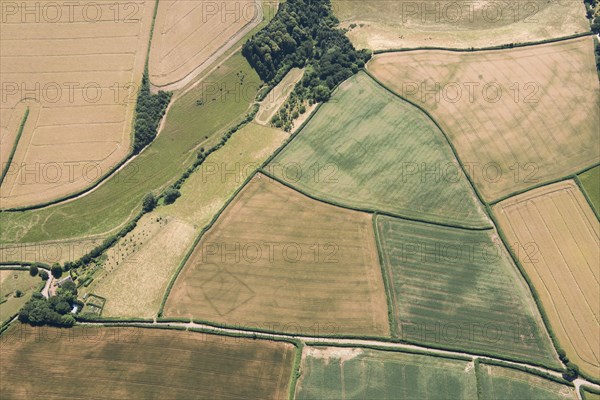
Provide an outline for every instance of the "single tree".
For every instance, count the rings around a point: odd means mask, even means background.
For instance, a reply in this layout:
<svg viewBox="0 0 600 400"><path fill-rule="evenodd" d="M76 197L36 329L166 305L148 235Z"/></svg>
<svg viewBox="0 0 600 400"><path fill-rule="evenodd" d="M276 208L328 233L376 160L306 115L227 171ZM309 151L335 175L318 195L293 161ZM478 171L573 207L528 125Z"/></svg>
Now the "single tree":
<svg viewBox="0 0 600 400"><path fill-rule="evenodd" d="M153 193L149 193L144 197L143 202L143 211L146 213L152 211L156 206L157 201L156 198Z"/></svg>
<svg viewBox="0 0 600 400"><path fill-rule="evenodd" d="M56 263L52 265L51 269L51 273L53 277L59 279L62 275L63 270L59 263Z"/></svg>
<svg viewBox="0 0 600 400"><path fill-rule="evenodd" d="M37 265L36 264L32 264L29 268L29 272L31 276L37 276L39 272L39 269Z"/></svg>

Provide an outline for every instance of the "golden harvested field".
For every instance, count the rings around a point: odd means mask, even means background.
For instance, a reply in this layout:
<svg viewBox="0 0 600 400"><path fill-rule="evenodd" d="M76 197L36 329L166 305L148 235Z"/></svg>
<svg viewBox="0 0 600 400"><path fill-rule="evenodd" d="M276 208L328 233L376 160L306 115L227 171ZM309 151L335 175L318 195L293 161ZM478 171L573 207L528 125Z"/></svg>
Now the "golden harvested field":
<svg viewBox="0 0 600 400"><path fill-rule="evenodd" d="M422 106L430 112L451 139L465 167L486 199L492 201L519 190L576 172L600 160L600 149L592 144L600 140L600 94L594 58L594 42L590 36L556 43L497 51L471 52L420 51L377 55L368 65L369 70L381 81L399 94Z"/></svg>
<svg viewBox="0 0 600 400"><path fill-rule="evenodd" d="M515 2L487 0L460 2L449 0L424 0L420 1L402 0L332 0L335 14L341 20L341 28L352 28L347 35L357 48L369 48L374 50L428 46L438 46L460 48L479 47L544 40L589 31L585 8L582 1L559 1L537 0Z"/></svg>
<svg viewBox="0 0 600 400"><path fill-rule="evenodd" d="M232 46L262 20L261 4L256 0L213 1L209 0L160 0L151 47L149 69L151 82L156 86L161 87L180 82L190 76L193 77L209 66L223 52Z"/></svg>
<svg viewBox="0 0 600 400"><path fill-rule="evenodd" d="M264 100L260 104L260 109L255 118L256 122L262 125L269 125L274 115L276 114L292 92L295 86L302 78L304 74L304 69L292 68L284 78L272 89Z"/></svg>
<svg viewBox="0 0 600 400"><path fill-rule="evenodd" d="M26 325L16 324L1 336L0 351L0 397L4 399L63 399L74 398L97 399L208 399L281 399L287 396L296 347L290 343L225 337L195 332L124 327L77 326L71 329L61 329L45 327L33 328Z"/></svg>
<svg viewBox="0 0 600 400"><path fill-rule="evenodd" d="M341 209L312 200L262 175L257 175L238 195L202 239L179 276L167 300L164 312L165 317L187 317L226 324L314 335L335 334L389 335L386 300L370 215Z"/></svg>
<svg viewBox="0 0 600 400"><path fill-rule="evenodd" d="M554 331L570 359L591 376L600 377L600 323L600 227L595 215L574 182L568 181L539 188L499 203L493 209L515 252L533 283L548 315Z"/></svg>
<svg viewBox="0 0 600 400"><path fill-rule="evenodd" d="M30 106L30 114L9 171L0 189L2 208L26 206L53 200L90 186L128 154L131 140L131 126L137 91L145 63L154 6L154 1L116 0L112 2L88 2L60 3L44 0L27 5L35 13L25 13L25 2L3 2L7 11L3 14L0 65L2 96L0 104L0 116L2 120L2 158L14 146L15 126L23 118L24 106Z"/></svg>

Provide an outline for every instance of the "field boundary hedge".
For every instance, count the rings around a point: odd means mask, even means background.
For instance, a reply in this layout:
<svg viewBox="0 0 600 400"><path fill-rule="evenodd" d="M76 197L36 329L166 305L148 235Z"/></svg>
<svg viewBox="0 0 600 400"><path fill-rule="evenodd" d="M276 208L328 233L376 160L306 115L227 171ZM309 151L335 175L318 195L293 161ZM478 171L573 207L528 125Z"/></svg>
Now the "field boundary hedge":
<svg viewBox="0 0 600 400"><path fill-rule="evenodd" d="M413 222L417 222L425 224L457 229L472 231L485 231L492 230L493 226L485 227L472 227L443 223L403 216L397 214L379 210L352 206L339 203L339 202L318 197L300 188L296 187L266 170L262 168L259 171L264 175L273 180L299 193L316 201L347 210L371 214L377 214Z"/></svg>
<svg viewBox="0 0 600 400"><path fill-rule="evenodd" d="M573 383L561 377L557 377L551 374L536 369L525 367L527 366L512 364L490 359L480 358L480 363L487 365L496 366L515 370L537 376L541 378L549 380L567 386L572 387L576 387Z"/></svg>
<svg viewBox="0 0 600 400"><path fill-rule="evenodd" d="M136 118L135 113L130 123L131 133L131 143L129 152L126 157L112 167L94 183L80 190L50 201L22 207L16 207L0 210L0 212L16 212L34 210L43 208L59 204L83 195L95 189L114 175L122 167L129 162L133 160L153 143L158 135L138 152L133 152L134 136L133 126ZM149 57L156 16L157 16L159 0L155 0L153 16L151 23L150 34L148 42L148 49L146 53L145 70L147 69L149 61ZM165 119L166 115L160 118Z"/></svg>
<svg viewBox="0 0 600 400"><path fill-rule="evenodd" d="M16 137L9 156L0 176L0 185L2 184L14 157L26 123L29 115L30 109L27 107L18 129Z"/></svg>
<svg viewBox="0 0 600 400"><path fill-rule="evenodd" d="M582 399L585 400L592 400L585 394L588 393L594 394L600 396L600 389L597 389L589 386L585 386L585 384L579 387L579 393Z"/></svg>
<svg viewBox="0 0 600 400"><path fill-rule="evenodd" d="M557 183L565 181L571 179L575 180L575 177L588 171L598 166L600 166L600 162L596 162L596 163L581 169L573 173L538 183L528 188L515 191L489 202L490 205L493 206L503 201L507 200L511 198L528 192L537 189Z"/></svg>
<svg viewBox="0 0 600 400"><path fill-rule="evenodd" d="M377 50L373 51L373 55L414 51L427 50L457 52L476 52L487 51L504 50L516 48L527 47L558 42L571 40L587 36L595 36L594 32L589 31L556 38L544 39L539 41L521 42L484 47L454 48L439 46L422 46L411 48L401 48Z"/></svg>
<svg viewBox="0 0 600 400"><path fill-rule="evenodd" d="M296 390L297 382L300 377L302 373L301 366L302 357L304 348L304 344L299 341L298 344L294 343L296 347L296 352L290 378L288 400L295 400L295 394Z"/></svg>
<svg viewBox="0 0 600 400"><path fill-rule="evenodd" d="M595 215L598 220L600 221L600 210L597 210L587 192L586 191L584 186L580 179L579 175L575 175L573 179L577 185L579 189L583 195L586 201Z"/></svg>
<svg viewBox="0 0 600 400"><path fill-rule="evenodd" d="M546 312L532 282L514 253L513 249L508 245L508 241L493 212L490 203L486 202L471 178L467 173L461 160L454 146L446 133L434 118L421 106L407 99L396 93L381 82L369 72L365 72L376 82L391 93L413 105L425 113L440 130L450 146L455 157L467 179L478 197L479 200L483 205L497 232L510 256L528 285L531 294L534 299L543 322L552 342L556 356L558 356L557 349L561 348L549 322ZM548 365L536 364L555 371L562 371ZM491 354L490 356L496 358L510 360L505 357L501 357ZM585 172L595 166L585 168ZM565 365L559 359L559 365ZM532 365L537 365L529 362L528 363Z"/></svg>
<svg viewBox="0 0 600 400"><path fill-rule="evenodd" d="M374 213L372 217L372 225L380 269L382 276L388 311L388 321L390 329L390 335L393 337L398 337L398 330L395 321L395 316L397 313L395 301L393 299L392 294L391 277L387 274L389 274L387 267L385 265L383 249L380 240L379 230L377 224L377 213Z"/></svg>

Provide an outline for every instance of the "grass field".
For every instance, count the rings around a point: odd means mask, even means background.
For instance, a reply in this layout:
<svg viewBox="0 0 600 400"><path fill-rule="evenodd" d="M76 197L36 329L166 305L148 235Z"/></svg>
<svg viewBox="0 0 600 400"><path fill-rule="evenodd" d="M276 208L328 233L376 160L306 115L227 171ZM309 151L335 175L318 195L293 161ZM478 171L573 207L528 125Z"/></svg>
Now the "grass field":
<svg viewBox="0 0 600 400"><path fill-rule="evenodd" d="M599 88L594 57L594 44L591 36L557 43L496 51L455 53L440 51L423 51L383 54L375 57L368 65L369 70L381 81L397 92L427 109L449 136L467 170L486 199L492 201L519 190L574 173L600 160L600 148L589 144L599 142L600 109Z"/></svg>
<svg viewBox="0 0 600 400"><path fill-rule="evenodd" d="M234 134L224 147L209 156L196 172L192 174L181 188L181 196L174 204L158 208L144 217L133 231L118 242L116 246L108 251L108 258L103 264L102 270L95 274L94 282L85 290L108 298L103 312L103 316L129 316L152 317L156 315L167 284L199 231L207 225L228 199L243 183L246 179L283 141L288 135L282 131L250 123Z"/></svg>
<svg viewBox="0 0 600 400"><path fill-rule="evenodd" d="M318 347L305 347L301 367L302 374L296 386L296 399L418 399L441 400L456 399L473 400L477 399L476 379L473 364L463 361L388 351L354 348Z"/></svg>
<svg viewBox="0 0 600 400"><path fill-rule="evenodd" d="M224 2L217 2L206 0L197 1L163 0L159 4L149 64L150 78L153 84L160 87L180 81L190 75L211 64L210 58L224 48L229 48L237 42L236 37L260 22L260 5L254 0L239 0Z"/></svg>
<svg viewBox="0 0 600 400"><path fill-rule="evenodd" d="M133 231L107 252L108 256L101 269L94 276L94 282L82 291L98 295L107 298L102 316L135 317L150 318L156 316L165 290L173 274L195 237L196 231L190 224L173 218L157 217L152 214L145 215Z"/></svg>
<svg viewBox="0 0 600 400"><path fill-rule="evenodd" d="M202 239L187 262L168 297L164 311L165 317L189 317L221 323L315 335L340 333L344 334L389 335L386 301L370 215L345 210L312 200L262 175L257 175L238 195Z"/></svg>
<svg viewBox="0 0 600 400"><path fill-rule="evenodd" d="M571 1L563 2L559 1L535 0L524 2L501 2L489 0L473 2L457 2L449 0L427 0L418 2L407 0L372 0L368 1L354 0L332 0L335 15L340 19L342 28L352 28L347 34L356 47L378 50L383 49L406 48L422 46L439 46L459 48L479 47L512 43L544 40L589 31L589 27L583 2Z"/></svg>
<svg viewBox="0 0 600 400"><path fill-rule="evenodd" d="M584 389L583 392L583 400L600 400L600 395L599 393L595 393Z"/></svg>
<svg viewBox="0 0 600 400"><path fill-rule="evenodd" d="M30 297L33 292L42 286L42 280L38 277L32 277L28 271L4 270L0 270L0 323L4 322L18 312L23 305ZM17 289L24 293L20 298L15 296Z"/></svg>
<svg viewBox="0 0 600 400"><path fill-rule="evenodd" d="M296 84L300 81L304 74L304 69L292 68L288 73L269 93L265 99L261 102L259 111L256 116L256 122L262 125L270 125L272 117L276 114L292 92Z"/></svg>
<svg viewBox="0 0 600 400"><path fill-rule="evenodd" d="M0 58L0 71L3 94L0 102L1 148L13 148L16 133L12 120L22 118L24 105L31 107L31 114L15 153L12 164L0 189L2 208L20 207L54 200L90 186L130 153L131 128L137 92L144 68L155 2L118 0L110 3L87 5L43 0L28 7L23 3L3 2L2 35L2 54Z"/></svg>
<svg viewBox="0 0 600 400"><path fill-rule="evenodd" d="M394 319L399 336L411 342L478 353L496 354L505 357L536 362L555 367L559 366L553 347L529 290L500 240L494 231L471 231L437 226L385 217L377 217L377 224L384 263L392 289L391 295Z"/></svg>
<svg viewBox="0 0 600 400"><path fill-rule="evenodd" d="M180 176L181 172L197 156L193 150L202 147L209 148L220 140L227 126L244 115L260 84L259 78L241 55L236 54L217 69L202 83L175 101L167 115L163 130L153 143L141 154L121 171L92 192L74 201L38 210L0 214L0 222L3 228L0 237L2 243L21 242L25 243L81 237L113 231L139 210L143 196L149 192L166 186ZM196 100L204 100L204 105L198 106ZM222 92L218 88L230 88Z"/></svg>
<svg viewBox="0 0 600 400"><path fill-rule="evenodd" d="M0 245L0 262L39 262L51 265L56 262L61 263L68 261L73 261L80 258L102 242L102 240L97 238L88 238L86 239L76 239L60 241L53 241L33 243L23 243L8 245Z"/></svg>
<svg viewBox="0 0 600 400"><path fill-rule="evenodd" d="M224 337L190 332L168 330L133 328L77 327L65 330L50 328L33 328L22 325L15 325L2 335L0 374L0 397L15 399L50 398L55 399L78 398L110 399L137 398L151 399L164 398L200 398L223 399L243 398L254 399L281 399L287 396L295 350L294 346L288 343Z"/></svg>
<svg viewBox="0 0 600 400"><path fill-rule="evenodd" d="M591 201L596 211L600 214L600 165L578 176L587 195Z"/></svg>
<svg viewBox="0 0 600 400"><path fill-rule="evenodd" d="M578 398L574 389L570 387L530 374L509 368L480 364L478 378L481 389L481 400L527 399L528 400L577 400Z"/></svg>
<svg viewBox="0 0 600 400"><path fill-rule="evenodd" d="M600 378L600 338L598 334L600 327L600 229L599 222L575 182L569 181L542 187L502 202L493 208L501 226L537 291L543 304L559 342L571 360L591 376Z"/></svg>
<svg viewBox="0 0 600 400"><path fill-rule="evenodd" d="M445 223L478 227L490 226L488 219L441 133L426 115L387 91L362 72L343 83L334 94L329 102L323 105L298 135L267 167L268 171L289 184L319 198L348 206L378 210L409 217Z"/></svg>

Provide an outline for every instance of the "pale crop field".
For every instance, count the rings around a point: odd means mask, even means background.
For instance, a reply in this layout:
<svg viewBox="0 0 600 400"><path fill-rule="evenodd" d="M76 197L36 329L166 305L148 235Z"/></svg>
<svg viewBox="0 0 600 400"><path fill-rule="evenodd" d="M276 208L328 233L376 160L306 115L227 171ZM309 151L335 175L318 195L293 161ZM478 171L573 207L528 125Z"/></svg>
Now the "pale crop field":
<svg viewBox="0 0 600 400"><path fill-rule="evenodd" d="M335 15L341 20L341 27L351 29L347 34L357 48L369 48L375 50L403 48L412 48L422 46L438 46L458 48L481 47L542 40L586 32L590 30L583 1L558 1L536 0L516 2L487 0L459 2L450 0L425 0L421 1L401 0L332 0Z"/></svg>
<svg viewBox="0 0 600 400"><path fill-rule="evenodd" d="M493 230L477 231L438 226L388 217L377 216L377 225L383 261L391 288L392 312L397 336L408 341L419 344L535 362L554 367L559 366L556 354L535 303L523 278L512 261L501 240Z"/></svg>
<svg viewBox="0 0 600 400"><path fill-rule="evenodd" d="M437 121L452 141L462 162L486 200L492 201L543 182L576 173L600 160L600 149L592 143L600 141L600 92L594 57L594 42L590 36L556 43L505 50L477 52L420 51L377 55L368 65L368 69L380 80L397 93L424 107Z"/></svg>
<svg viewBox="0 0 600 400"><path fill-rule="evenodd" d="M166 303L164 317L183 317L226 324L315 335L322 334L355 334L384 336L389 334L386 300L370 215L341 209L312 200L262 175L257 175L239 194L200 241L178 277Z"/></svg>
<svg viewBox="0 0 600 400"><path fill-rule="evenodd" d="M575 183L570 180L536 189L497 204L493 209L513 248L534 285L547 313L559 342L569 357L585 372L596 378L600 377L600 339L598 335L600 310L600 229L598 220Z"/></svg>
<svg viewBox="0 0 600 400"><path fill-rule="evenodd" d="M302 374L297 384L295 398L299 400L308 399L422 399L439 400L456 399L473 400L477 399L476 378L473 364L466 361L455 360L396 352L356 348L334 347L307 347L303 350L301 366Z"/></svg>
<svg viewBox="0 0 600 400"><path fill-rule="evenodd" d="M423 112L384 89L366 74L361 72L343 83L334 93L330 101L322 105L313 117L286 148L274 158L266 168L269 173L292 186L320 199L346 206L390 213L400 216L469 227L489 227L490 223L465 175L462 171L442 133Z"/></svg>
<svg viewBox="0 0 600 400"><path fill-rule="evenodd" d="M488 400L519 399L536 400L577 400L578 396L573 388L537 376L513 369L483 364L480 364L478 378L481 390L481 400Z"/></svg>
<svg viewBox="0 0 600 400"><path fill-rule="evenodd" d="M242 37L261 21L262 13L260 1L251 0L218 1L204 0L161 0L159 3L150 56L149 68L151 81L155 86L162 87L177 83L191 75L196 75L211 64L221 52L225 51L235 44Z"/></svg>
<svg viewBox="0 0 600 400"><path fill-rule="evenodd" d="M25 3L2 1L3 10L0 67L2 94L0 101L2 163L7 162L6 155L16 146L14 158L0 189L2 208L18 207L42 203L60 198L90 186L128 155L130 150L132 121L137 93L145 63L154 6L154 1L78 2L71 5L44 0L27 5L33 13L25 12ZM15 144L16 130L27 106L31 110L20 141Z"/></svg>
<svg viewBox="0 0 600 400"><path fill-rule="evenodd" d="M102 267L102 271L97 272L91 285L82 291L101 296L107 299L103 311L102 316L131 317L139 317L150 318L156 316L165 290L174 272L194 239L196 232L191 225L173 218L156 218L151 214L143 217L136 228L107 252L108 258Z"/></svg>

